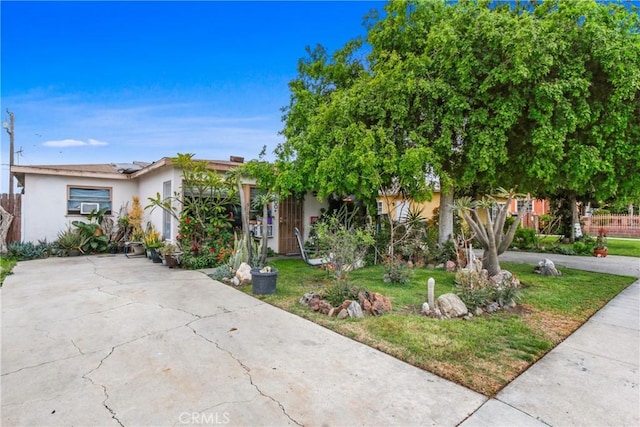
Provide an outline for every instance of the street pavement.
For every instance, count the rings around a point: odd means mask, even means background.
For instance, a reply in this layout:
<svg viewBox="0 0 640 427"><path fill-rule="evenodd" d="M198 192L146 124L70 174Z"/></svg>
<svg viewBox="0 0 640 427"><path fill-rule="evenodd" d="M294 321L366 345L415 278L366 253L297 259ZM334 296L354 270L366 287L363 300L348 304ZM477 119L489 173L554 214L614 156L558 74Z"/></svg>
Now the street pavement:
<svg viewBox="0 0 640 427"><path fill-rule="evenodd" d="M203 272L164 268L142 258L107 255L46 259L19 263L0 291L2 309L1 426L164 426L197 425L270 426L293 425L317 426L394 425L401 426L550 425L603 426L640 425L638 371L640 284L636 281L571 336L491 399L438 377L210 279ZM590 260L592 266L606 262L610 272L638 271L639 260L627 258L614 263L608 258Z"/></svg>

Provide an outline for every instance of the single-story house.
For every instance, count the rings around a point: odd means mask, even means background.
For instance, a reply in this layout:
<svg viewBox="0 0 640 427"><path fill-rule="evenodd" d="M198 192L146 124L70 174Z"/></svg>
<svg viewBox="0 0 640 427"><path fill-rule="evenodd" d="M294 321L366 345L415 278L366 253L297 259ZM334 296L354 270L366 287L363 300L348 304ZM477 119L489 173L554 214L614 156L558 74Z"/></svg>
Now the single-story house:
<svg viewBox="0 0 640 427"><path fill-rule="evenodd" d="M11 170L22 188L22 240L35 242L42 239L55 242L59 231L66 229L72 221L85 218L93 209L108 207L107 215L116 221L122 206L131 206L132 198L138 196L143 207L149 204L148 199L159 194L166 198L182 190L182 172L170 159L166 157L154 162L135 162L128 164L110 163L102 164L48 165L13 165ZM268 229L269 246L274 252L284 254L299 252L293 229L297 226L306 236L311 222L320 215L320 209L327 206L308 193L302 201L292 195L271 205L271 224ZM169 214L159 209L146 209L145 222L150 221L160 232L163 240L173 240L179 231L177 221ZM230 161L208 160L211 169L224 173L242 164L243 159L232 156ZM244 186L246 200L250 201L255 194L250 182ZM261 231L256 221L252 221L252 227L255 235L260 235Z"/></svg>
<svg viewBox="0 0 640 427"><path fill-rule="evenodd" d="M380 192L377 199L377 215L390 214L394 221L404 221L410 212L419 212L422 219L431 219L434 215L434 210L440 207L440 194L439 187L436 187L430 200L418 203L397 193L388 193L384 194ZM548 214L550 209L550 204L548 200L540 199L532 199L523 220L524 227L535 227L537 223L537 217L544 214ZM519 200L513 199L507 211L512 215L516 215L525 200ZM493 215L497 214L497 205L492 211Z"/></svg>

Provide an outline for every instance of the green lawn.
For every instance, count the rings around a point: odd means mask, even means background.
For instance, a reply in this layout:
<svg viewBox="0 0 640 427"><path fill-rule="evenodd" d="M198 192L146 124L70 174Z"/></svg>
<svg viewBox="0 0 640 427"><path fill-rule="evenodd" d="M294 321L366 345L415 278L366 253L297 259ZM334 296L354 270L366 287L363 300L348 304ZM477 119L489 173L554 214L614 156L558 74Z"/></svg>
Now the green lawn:
<svg viewBox="0 0 640 427"><path fill-rule="evenodd" d="M475 317L470 320L437 320L420 315L420 307L427 297L426 283L429 276L436 279L436 296L453 290L454 274L439 270L417 269L409 285L396 285L382 282L383 268L379 265L352 272L350 279L353 284L389 296L393 304L392 312L379 317L341 320L314 313L298 302L303 293L321 291L330 281L326 272L310 267L300 260L286 259L273 262L279 270L277 290L273 295L259 296L265 301L392 355L409 363L461 384L488 396L492 396L577 328L607 302L633 281L630 277L614 276L564 269L561 278L543 277L533 273L533 266L521 264L502 263L502 267L511 271L519 277L524 287L517 307L509 311ZM251 286L241 287L244 292L251 293Z"/></svg>
<svg viewBox="0 0 640 427"><path fill-rule="evenodd" d="M608 255L615 255L635 257L640 257L640 239L626 239L609 237L607 239ZM548 249L553 246L565 247L566 248L571 248L572 244L564 244L558 243L558 238L554 236L545 236L540 238L539 244ZM534 249L534 251L538 251L538 249Z"/></svg>
<svg viewBox="0 0 640 427"><path fill-rule="evenodd" d="M10 274L12 270L16 263L16 261L12 259L2 258L0 258L0 287L1 287L3 283L6 276Z"/></svg>
<svg viewBox="0 0 640 427"><path fill-rule="evenodd" d="M608 238L607 246L609 250L609 254L614 255L628 256L635 257L640 257L640 239L628 239Z"/></svg>

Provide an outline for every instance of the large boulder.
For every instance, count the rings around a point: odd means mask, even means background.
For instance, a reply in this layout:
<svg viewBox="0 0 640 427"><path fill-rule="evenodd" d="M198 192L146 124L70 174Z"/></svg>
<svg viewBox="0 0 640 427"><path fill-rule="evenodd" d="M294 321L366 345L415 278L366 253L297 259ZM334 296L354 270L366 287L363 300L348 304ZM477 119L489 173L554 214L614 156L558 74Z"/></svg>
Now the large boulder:
<svg viewBox="0 0 640 427"><path fill-rule="evenodd" d="M386 312L391 311L392 307L391 302L389 298L379 293L373 292L360 292L358 296L359 302L365 313L373 315L381 315Z"/></svg>
<svg viewBox="0 0 640 427"><path fill-rule="evenodd" d="M534 268L534 272L546 276L551 276L556 277L561 276L561 272L557 270L553 262L549 258L545 258L539 262L537 267Z"/></svg>
<svg viewBox="0 0 640 427"><path fill-rule="evenodd" d="M438 309L443 317L451 318L464 316L468 314L468 310L466 306L462 300L455 294L451 293L447 293L442 295L437 298L435 304Z"/></svg>
<svg viewBox="0 0 640 427"><path fill-rule="evenodd" d="M501 271L497 274L488 278L490 284L498 288L515 287L520 287L520 281L510 271L506 270L499 270Z"/></svg>
<svg viewBox="0 0 640 427"><path fill-rule="evenodd" d="M352 301L350 305L347 308L347 310L349 317L354 318L363 318L364 314L361 307L359 303L355 301Z"/></svg>
<svg viewBox="0 0 640 427"><path fill-rule="evenodd" d="M238 280L241 286L250 283L252 278L251 273L251 268L248 264L243 262L238 268L236 272L235 276Z"/></svg>

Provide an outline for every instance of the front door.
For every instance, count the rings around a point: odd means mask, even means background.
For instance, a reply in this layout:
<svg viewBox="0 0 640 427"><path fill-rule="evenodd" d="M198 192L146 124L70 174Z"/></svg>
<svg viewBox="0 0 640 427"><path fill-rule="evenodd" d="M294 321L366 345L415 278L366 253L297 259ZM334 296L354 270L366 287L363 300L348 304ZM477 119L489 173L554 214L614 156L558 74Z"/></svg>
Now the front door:
<svg viewBox="0 0 640 427"><path fill-rule="evenodd" d="M302 233L303 203L297 200L294 196L290 196L279 202L279 210L278 214L279 218L279 248L278 252L281 254L295 254L300 252L298 247L293 229L297 227Z"/></svg>

